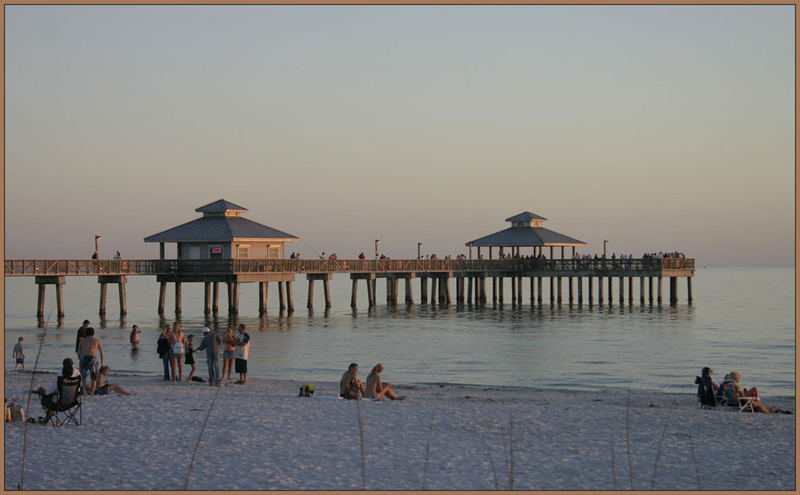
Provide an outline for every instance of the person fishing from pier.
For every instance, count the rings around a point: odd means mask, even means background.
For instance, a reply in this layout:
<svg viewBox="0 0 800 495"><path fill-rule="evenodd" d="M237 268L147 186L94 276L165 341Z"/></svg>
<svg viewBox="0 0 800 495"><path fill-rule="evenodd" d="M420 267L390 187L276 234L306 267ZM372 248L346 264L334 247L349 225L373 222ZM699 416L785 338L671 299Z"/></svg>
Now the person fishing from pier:
<svg viewBox="0 0 800 495"><path fill-rule="evenodd" d="M96 355L99 351L100 357L100 366L104 365L104 357L102 345L100 340L94 336L94 329L90 327L85 330L86 336L81 339L78 348L78 353L80 357L79 368L81 375L81 386L84 394L86 391L86 380L88 374L94 382L97 377L97 371L98 365Z"/></svg>

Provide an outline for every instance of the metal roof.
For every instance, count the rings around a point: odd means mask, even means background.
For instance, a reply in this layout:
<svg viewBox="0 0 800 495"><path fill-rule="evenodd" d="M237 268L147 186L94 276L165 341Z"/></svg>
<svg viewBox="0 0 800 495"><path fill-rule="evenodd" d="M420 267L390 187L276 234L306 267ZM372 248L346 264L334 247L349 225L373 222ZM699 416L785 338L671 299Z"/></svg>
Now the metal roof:
<svg viewBox="0 0 800 495"><path fill-rule="evenodd" d="M513 247L548 246L586 246L585 242L570 237L542 227L511 227L506 229L480 238L466 243L465 245L472 245L478 247L492 246Z"/></svg>
<svg viewBox="0 0 800 495"><path fill-rule="evenodd" d="M230 202L223 199L221 199L208 204L197 208L195 211L205 213L221 213L227 211L248 211L248 209L235 204Z"/></svg>
<svg viewBox="0 0 800 495"><path fill-rule="evenodd" d="M521 213L508 218L504 221L511 222L528 222L532 220L541 220L545 221L549 219L537 215L527 211Z"/></svg>
<svg viewBox="0 0 800 495"><path fill-rule="evenodd" d="M241 217L216 216L205 216L145 238L144 242L211 242L218 241L222 242L231 241L235 238L268 239L282 239L290 242L299 239L295 236Z"/></svg>

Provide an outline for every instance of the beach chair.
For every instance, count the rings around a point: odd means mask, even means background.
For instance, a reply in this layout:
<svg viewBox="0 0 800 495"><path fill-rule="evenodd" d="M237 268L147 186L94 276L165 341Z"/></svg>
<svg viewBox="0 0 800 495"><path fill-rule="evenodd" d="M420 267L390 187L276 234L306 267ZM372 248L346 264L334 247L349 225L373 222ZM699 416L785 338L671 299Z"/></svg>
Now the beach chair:
<svg viewBox="0 0 800 495"><path fill-rule="evenodd" d="M57 393L52 396L42 396L41 400L41 404L46 414L44 423L50 423L54 426L68 424L82 425L81 388L80 376L75 377L58 377ZM53 402L52 398L57 396L57 400Z"/></svg>
<svg viewBox="0 0 800 495"><path fill-rule="evenodd" d="M697 399L703 409L708 409L716 407L718 404L718 398L715 394L710 376L705 375L701 377L697 375L695 382L698 386L697 393Z"/></svg>

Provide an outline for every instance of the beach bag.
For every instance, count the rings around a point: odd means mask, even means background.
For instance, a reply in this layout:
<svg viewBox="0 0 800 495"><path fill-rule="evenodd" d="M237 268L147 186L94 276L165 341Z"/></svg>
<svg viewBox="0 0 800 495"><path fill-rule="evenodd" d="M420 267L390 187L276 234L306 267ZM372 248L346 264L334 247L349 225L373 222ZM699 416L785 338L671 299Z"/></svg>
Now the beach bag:
<svg viewBox="0 0 800 495"><path fill-rule="evenodd" d="M183 343L179 341L177 341L173 344L172 349L172 351L175 355L184 353L184 350Z"/></svg>

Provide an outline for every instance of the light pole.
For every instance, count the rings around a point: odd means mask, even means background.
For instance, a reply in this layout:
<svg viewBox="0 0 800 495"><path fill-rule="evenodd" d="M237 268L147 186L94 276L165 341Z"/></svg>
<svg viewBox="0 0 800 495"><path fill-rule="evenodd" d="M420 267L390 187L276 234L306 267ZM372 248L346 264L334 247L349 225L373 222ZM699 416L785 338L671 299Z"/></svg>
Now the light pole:
<svg viewBox="0 0 800 495"><path fill-rule="evenodd" d="M375 242L375 258L378 259L379 252L378 250L378 246L381 241L382 240L376 239Z"/></svg>
<svg viewBox="0 0 800 495"><path fill-rule="evenodd" d="M102 238L102 235L95 235L95 258L99 258L99 251L98 240Z"/></svg>
<svg viewBox="0 0 800 495"><path fill-rule="evenodd" d="M604 245L604 257L606 257L606 253L608 240L605 240L603 241Z"/></svg>
<svg viewBox="0 0 800 495"><path fill-rule="evenodd" d="M418 254L417 259L421 259L421 253L420 249L423 244L422 242L418 242L417 245Z"/></svg>

